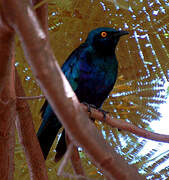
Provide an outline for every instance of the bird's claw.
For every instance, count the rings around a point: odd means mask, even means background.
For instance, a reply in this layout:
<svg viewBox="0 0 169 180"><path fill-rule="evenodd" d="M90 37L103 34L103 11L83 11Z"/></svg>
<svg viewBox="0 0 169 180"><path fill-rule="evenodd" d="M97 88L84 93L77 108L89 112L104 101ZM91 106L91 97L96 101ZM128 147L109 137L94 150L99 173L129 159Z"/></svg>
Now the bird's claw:
<svg viewBox="0 0 169 180"><path fill-rule="evenodd" d="M86 106L87 106L88 111L90 114L89 116L91 120L94 122L96 120L94 118L90 117L91 115L91 108L97 109L95 105L89 104L85 102L81 102Z"/></svg>
<svg viewBox="0 0 169 180"><path fill-rule="evenodd" d="M89 112L91 113L91 108L97 109L95 105L89 104L85 102L82 102L86 107L87 105L88 111Z"/></svg>
<svg viewBox="0 0 169 180"><path fill-rule="evenodd" d="M106 120L106 114L110 113L109 112L104 110L100 108L97 108L95 105L86 103L87 102L82 102L83 104L87 106L89 114L90 112L91 114L91 108L93 108L97 110L98 110L98 111L103 113L103 119Z"/></svg>
<svg viewBox="0 0 169 180"><path fill-rule="evenodd" d="M99 110L103 115L104 122L106 120L106 116L109 112L104 110L100 108L98 108L98 112Z"/></svg>

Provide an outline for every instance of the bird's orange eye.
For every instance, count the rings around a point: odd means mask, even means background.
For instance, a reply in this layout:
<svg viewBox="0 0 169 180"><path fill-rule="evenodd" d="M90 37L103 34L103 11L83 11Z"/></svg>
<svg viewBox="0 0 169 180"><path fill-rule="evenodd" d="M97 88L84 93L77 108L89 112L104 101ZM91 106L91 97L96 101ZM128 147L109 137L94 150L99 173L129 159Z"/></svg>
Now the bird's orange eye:
<svg viewBox="0 0 169 180"><path fill-rule="evenodd" d="M103 31L102 33L101 31L101 35L103 38L107 37L107 32Z"/></svg>

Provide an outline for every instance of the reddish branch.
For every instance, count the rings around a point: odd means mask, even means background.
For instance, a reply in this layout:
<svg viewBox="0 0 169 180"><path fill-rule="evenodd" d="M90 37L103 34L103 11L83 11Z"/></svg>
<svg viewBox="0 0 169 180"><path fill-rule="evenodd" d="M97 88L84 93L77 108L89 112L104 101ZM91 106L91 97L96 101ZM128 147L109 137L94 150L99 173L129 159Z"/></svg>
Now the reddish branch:
<svg viewBox="0 0 169 180"><path fill-rule="evenodd" d="M71 140L66 133L66 142L68 146L73 145L72 146L71 153L70 157L72 165L73 168L76 175L80 175L76 177L78 178L76 179L80 180L84 180L87 179L83 177L85 177L85 173L83 168L82 165L80 157L78 150L78 148L74 145L71 144L73 144Z"/></svg>
<svg viewBox="0 0 169 180"><path fill-rule="evenodd" d="M27 102L21 99L17 98L17 102L16 104L17 108L18 116L16 123L17 128L19 135L19 139L21 143L23 146L30 171L30 175L31 179L37 180L42 179L46 180L48 179L47 174L45 163L45 161L38 141L36 137L36 133L34 129L33 121L31 112L29 106ZM44 5L37 9L36 14L38 17L44 30L46 30L46 34L47 32L47 12L48 14L47 7L48 9L47 4L44 4ZM16 95L19 96L25 96L24 90L21 83L21 82L16 70ZM39 0L34 0L32 4L35 4L39 2Z"/></svg>
<svg viewBox="0 0 169 180"><path fill-rule="evenodd" d="M18 114L18 117L16 121L16 124L19 135L19 139L23 147L26 157L30 171L30 175L31 179L35 180L39 180L39 179L43 180L47 180L47 173L45 165L45 161L38 141L36 137L36 133L34 129L33 120L31 112L29 106L27 102L23 100L17 99L16 106ZM16 95L20 96L24 96L25 95L21 82L17 73L16 71Z"/></svg>
<svg viewBox="0 0 169 180"><path fill-rule="evenodd" d="M90 108L91 111L90 114L91 117L103 122L109 125L114 128L116 128L130 132L135 134L141 137L142 137L153 140L162 142L166 142L169 143L169 135L165 135L152 132L146 130L138 127L129 123L128 123L121 119L113 118L107 114L105 119L103 113L93 108ZM88 108L83 104L81 104L84 110L87 111L88 111Z"/></svg>
<svg viewBox="0 0 169 180"><path fill-rule="evenodd" d="M58 175L62 175L65 176L64 168L68 161L71 160L72 166L74 171L76 175L76 179L80 180L84 180L87 179L83 177L85 177L85 175L81 162L78 150L77 148L70 139L66 133L66 143L68 148L65 155L63 154L56 154L55 159L56 164L64 155L64 158L58 170ZM66 174L66 178L67 176L69 174Z"/></svg>
<svg viewBox="0 0 169 180"><path fill-rule="evenodd" d="M90 107L91 112L89 112L90 117L94 118L109 125L113 128L116 128L130 132L139 136L145 138L157 141L169 143L169 135L165 135L148 131L142 128L140 128L136 126L131 124L132 123L125 122L125 121L121 119L113 118L108 114L106 114L106 118L104 118L103 113L94 108ZM17 99L28 100L32 100L46 97L42 95L42 96L23 97L17 97ZM83 104L81 104L83 108L86 112L88 112L88 108Z"/></svg>
<svg viewBox="0 0 169 180"><path fill-rule="evenodd" d="M0 14L0 178L11 180L13 179L14 165L14 157L15 135L15 124L14 124L16 116L15 105L15 100L14 75L14 62L12 59L14 51L14 34L13 30L8 27L3 20L2 14ZM1 8L0 11L2 13Z"/></svg>
<svg viewBox="0 0 169 180"><path fill-rule="evenodd" d="M79 149L75 146L73 146L72 149L71 160L72 166L74 170L74 172L78 175L80 175L84 177L79 177L79 179L77 180L84 180L85 175L82 165L80 157L78 150Z"/></svg>
<svg viewBox="0 0 169 180"><path fill-rule="evenodd" d="M44 31L47 36L48 39L48 5L47 3L43 3L43 5L41 5L38 9L37 7L35 12L40 24L41 24L42 27ZM34 6L42 2L44 0L31 0L33 5Z"/></svg>
<svg viewBox="0 0 169 180"><path fill-rule="evenodd" d="M16 0L5 0L1 3L4 13L5 17L7 17L9 25L14 28L18 35L21 40L24 51L28 61L31 66L33 73L39 82L39 84L44 93L52 107L64 126L68 134L76 145L80 145L87 153L91 158L96 165L111 179L115 178L124 180L125 179L142 179L142 177L137 173L137 169L132 166L130 166L116 153L112 149L105 141L104 139L87 117L87 115L79 105L79 103L74 93L65 77L60 69L58 64L55 59L54 55L51 50L46 36L39 23L31 6L27 0L20 1Z"/></svg>

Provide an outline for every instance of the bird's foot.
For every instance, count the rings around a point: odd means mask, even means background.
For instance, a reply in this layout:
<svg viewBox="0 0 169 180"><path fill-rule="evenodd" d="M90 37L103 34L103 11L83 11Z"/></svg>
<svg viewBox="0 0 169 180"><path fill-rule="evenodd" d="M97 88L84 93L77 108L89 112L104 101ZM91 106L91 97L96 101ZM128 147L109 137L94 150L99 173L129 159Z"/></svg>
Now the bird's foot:
<svg viewBox="0 0 169 180"><path fill-rule="evenodd" d="M88 111L89 112L91 113L91 108L97 109L97 107L95 105L86 103L87 102L82 102L86 107L87 105Z"/></svg>
<svg viewBox="0 0 169 180"><path fill-rule="evenodd" d="M109 112L104 110L100 108L96 109L101 112L103 115L104 122L106 120L106 116Z"/></svg>
<svg viewBox="0 0 169 180"><path fill-rule="evenodd" d="M94 118L90 117L91 115L91 108L97 109L97 107L95 105L86 103L87 102L81 102L86 106L87 106L88 111L90 114L89 116L91 120L94 122L96 120Z"/></svg>
<svg viewBox="0 0 169 180"><path fill-rule="evenodd" d="M106 120L106 114L110 113L109 112L104 110L100 108L97 108L95 105L86 103L87 102L82 102L83 104L87 106L89 114L90 112L91 114L91 108L93 108L97 110L98 110L98 111L103 113L103 119ZM91 119L92 119L92 118L91 117Z"/></svg>

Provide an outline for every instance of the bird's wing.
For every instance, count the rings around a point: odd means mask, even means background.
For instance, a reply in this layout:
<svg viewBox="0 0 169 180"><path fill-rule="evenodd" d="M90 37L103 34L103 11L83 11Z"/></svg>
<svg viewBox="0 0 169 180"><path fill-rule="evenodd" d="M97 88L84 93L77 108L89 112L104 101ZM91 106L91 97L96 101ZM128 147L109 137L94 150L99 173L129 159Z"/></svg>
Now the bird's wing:
<svg viewBox="0 0 169 180"><path fill-rule="evenodd" d="M62 70L74 91L77 89L78 85L78 81L80 70L81 63L80 59L81 60L85 61L87 57L85 49L86 49L87 45L84 43L83 43L71 53L65 62L62 66ZM45 112L48 105L48 101L46 99L45 102L42 107L40 111L43 117Z"/></svg>
<svg viewBox="0 0 169 180"><path fill-rule="evenodd" d="M43 118L44 114L44 113L48 104L48 101L46 99L40 110L40 112Z"/></svg>
<svg viewBox="0 0 169 180"><path fill-rule="evenodd" d="M80 77L80 73L81 67L83 63L84 61L85 63L88 54L87 49L87 45L85 44L81 44L79 47L72 52L65 62L62 67L62 70L70 84L74 91L78 88L78 81Z"/></svg>

